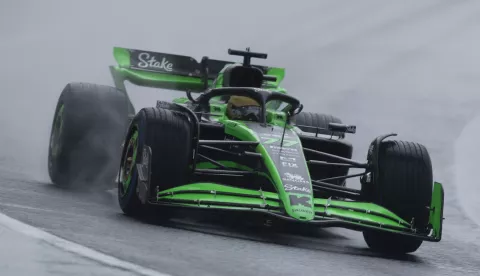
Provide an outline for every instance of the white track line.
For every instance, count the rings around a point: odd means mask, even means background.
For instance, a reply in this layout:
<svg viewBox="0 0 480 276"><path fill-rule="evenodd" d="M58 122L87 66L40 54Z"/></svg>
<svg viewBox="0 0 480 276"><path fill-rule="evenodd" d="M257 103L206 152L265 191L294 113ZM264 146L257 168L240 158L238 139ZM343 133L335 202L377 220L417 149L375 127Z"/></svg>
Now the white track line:
<svg viewBox="0 0 480 276"><path fill-rule="evenodd" d="M1 213L0 214L0 224L10 229L34 238L39 239L49 244L61 249L108 266L132 272L136 274L148 276L170 276L170 275L162 273L130 263L102 253L78 244L66 240L24 223L9 217Z"/></svg>

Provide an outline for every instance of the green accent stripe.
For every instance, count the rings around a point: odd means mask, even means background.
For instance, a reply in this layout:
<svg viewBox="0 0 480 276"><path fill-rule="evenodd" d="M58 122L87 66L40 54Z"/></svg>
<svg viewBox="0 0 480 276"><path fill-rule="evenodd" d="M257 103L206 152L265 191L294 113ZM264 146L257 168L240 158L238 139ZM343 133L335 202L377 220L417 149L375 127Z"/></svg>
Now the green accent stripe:
<svg viewBox="0 0 480 276"><path fill-rule="evenodd" d="M181 202L180 205L202 207L206 208L237 209L252 209L245 207L214 206L210 204L214 203L248 204L253 206L257 209L277 208L281 207L278 194L270 192L265 192L228 186L214 183L193 183L158 192L157 201L168 200L172 201L177 200ZM385 208L371 203L335 200L331 200L319 198L315 198L315 212L320 216L337 218L355 222L356 220L361 225L361 221L392 227L404 229L409 229L410 224L403 220L395 214ZM236 195L221 195L217 193L233 193ZM209 204L203 204L207 200ZM383 216L376 215L376 213L380 214Z"/></svg>
<svg viewBox="0 0 480 276"><path fill-rule="evenodd" d="M434 186L431 203L431 213L429 221L433 228L433 235L437 240L441 240L442 236L443 213L444 195L443 185L438 182L434 182Z"/></svg>
<svg viewBox="0 0 480 276"><path fill-rule="evenodd" d="M217 162L224 166L228 169L237 169L245 171L254 171L254 169L244 165L231 161L223 160L219 160L221 161L215 161ZM200 162L196 164L196 168L201 169L221 169L218 166L210 162ZM268 179L273 183L271 177L267 174L263 172L258 172L258 175L261 176L265 177Z"/></svg>
<svg viewBox="0 0 480 276"><path fill-rule="evenodd" d="M370 212L378 213L383 216L390 217L394 221L402 223L400 224L411 225L407 222L394 213L385 208L378 205L372 203L351 201L331 200L319 198L315 198L314 203L317 211L325 212L325 207L327 211L334 210L340 210L343 215L346 212L358 213L355 209L367 210ZM330 206L339 206L347 209L350 208L350 210L344 210L336 208ZM369 216L370 215L365 212L365 215ZM321 205L323 207L316 207Z"/></svg>

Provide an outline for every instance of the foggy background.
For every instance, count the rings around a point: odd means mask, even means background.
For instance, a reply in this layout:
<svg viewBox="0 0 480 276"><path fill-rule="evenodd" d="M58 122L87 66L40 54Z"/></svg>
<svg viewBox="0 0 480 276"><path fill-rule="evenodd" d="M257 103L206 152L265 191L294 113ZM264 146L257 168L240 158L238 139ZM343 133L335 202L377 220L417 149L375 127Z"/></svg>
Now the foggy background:
<svg viewBox="0 0 480 276"><path fill-rule="evenodd" d="M474 175L478 168L480 118L476 120L480 98L480 1L423 0L385 1L380 0L348 1L240 1L141 1L99 0L95 1L11 0L0 2L0 143L0 170L24 174L29 178L49 182L46 163L49 132L57 99L67 82L79 81L113 85L108 66L114 64L113 47L117 46L188 55L200 60L203 55L219 59L241 60L227 54L227 48L242 49L250 46L252 51L268 52L268 60L255 60L256 64L286 67L286 75L283 85L291 95L298 97L305 105L304 111L325 112L340 117L344 123L357 125L357 134L347 136L355 146L354 158L364 159L368 145L376 136L391 132L399 132L399 139L412 140L425 144L430 151L436 180L444 183L446 191L446 233L452 233L463 224L463 212L478 222L480 185ZM156 100L184 96L183 93L141 88L127 85L135 107L153 106Z"/></svg>

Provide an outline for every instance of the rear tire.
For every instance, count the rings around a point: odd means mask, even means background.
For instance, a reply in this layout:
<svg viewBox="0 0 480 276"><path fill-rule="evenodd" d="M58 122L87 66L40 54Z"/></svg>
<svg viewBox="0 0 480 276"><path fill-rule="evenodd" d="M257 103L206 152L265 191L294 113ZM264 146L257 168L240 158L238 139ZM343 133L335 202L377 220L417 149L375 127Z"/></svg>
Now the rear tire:
<svg viewBox="0 0 480 276"><path fill-rule="evenodd" d="M117 166L121 151L121 143L128 125L128 109L131 104L125 94L113 87L84 83L69 83L63 90L58 100L52 124L48 154L48 170L51 181L59 186L73 188L108 187L113 188L117 171Z"/></svg>
<svg viewBox="0 0 480 276"><path fill-rule="evenodd" d="M343 139L331 139L319 136L320 137L315 137L315 135L303 135L299 134L303 147L310 148L319 151L325 152L347 158L351 158L353 149L351 144L344 139L344 133L337 133L328 131L329 123L336 123L340 124L343 122L340 119L332 115L307 112L301 112L294 117L294 122L297 127L304 132L315 134L332 135L341 137ZM349 171L349 168L343 167L320 167L317 165L309 165L311 180L318 180L347 175ZM325 157L320 157L317 155L310 153L306 153L305 155L307 159L311 159L336 163L336 159ZM339 179L335 180L328 180L324 182L344 187L347 182L343 179ZM322 196L315 193L314 191L314 196ZM321 128L317 132L317 128Z"/></svg>
<svg viewBox="0 0 480 276"><path fill-rule="evenodd" d="M157 186L160 191L181 185L186 184L192 172L189 167L192 154L192 126L185 115L171 110L151 107L152 108L144 108L134 117L127 134L121 160L120 171L120 180L118 184L118 201L123 212L131 217L148 216L159 209L147 203L151 200L155 200ZM142 153L145 146L151 147L151 164L150 187L148 188L147 201L143 205L137 192L138 180L138 172L135 164L142 162ZM157 215L164 218L169 218L169 213L158 213ZM131 162L125 162L131 156Z"/></svg>
<svg viewBox="0 0 480 276"><path fill-rule="evenodd" d="M362 184L362 192L373 202L390 210L408 222L411 222L414 218L414 227L421 231L425 231L429 222L429 208L431 201L433 186L433 177L431 160L427 150L423 145L414 142L394 141L385 141L380 144L378 157L379 171L377 178L377 182L373 182ZM421 240L392 233L372 231L364 231L363 235L368 246L375 251L398 254L412 253L420 247L423 241ZM371 161L371 150L367 158Z"/></svg>
<svg viewBox="0 0 480 276"><path fill-rule="evenodd" d="M294 117L294 123L304 132L313 133L317 133L316 128L321 128L318 130L318 134L331 135L339 136L343 138L345 133L335 133L329 130L328 131L329 123L336 123L340 124L343 122L338 118L328 114L323 114L308 112L301 112Z"/></svg>

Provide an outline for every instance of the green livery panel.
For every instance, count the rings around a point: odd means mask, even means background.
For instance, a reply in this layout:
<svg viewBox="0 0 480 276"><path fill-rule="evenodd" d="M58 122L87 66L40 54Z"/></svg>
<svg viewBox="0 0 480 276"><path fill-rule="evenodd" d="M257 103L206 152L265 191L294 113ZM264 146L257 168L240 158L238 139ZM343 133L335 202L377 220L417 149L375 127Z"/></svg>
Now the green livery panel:
<svg viewBox="0 0 480 276"><path fill-rule="evenodd" d="M263 175L272 184L274 191L255 190L230 186L212 181L200 181L165 190L155 191L156 197L152 203L166 205L207 209L238 210L265 213L286 220L323 226L338 226L357 230L376 229L411 236L420 239L432 241L440 241L442 237L444 191L441 183L434 182L429 221L431 228L430 233L417 233L412 224L382 206L368 202L344 200L314 197L312 181L300 138L292 125L286 125L287 113L279 111L281 104L275 101L266 103L265 119L266 123L230 120L225 115L226 103L212 97L210 104L211 122L222 126L226 138L231 140L257 142L255 151L261 158L263 171L256 171L244 165L229 161L218 161L195 163L196 169L218 169L218 164L225 168L252 172ZM114 55L117 65L110 67L115 86L126 93L125 80L140 86L201 93L224 87L224 77L228 78L226 71L235 62L210 59L204 56L200 62L188 56L114 47ZM287 93L280 85L285 76L285 68L252 65L267 75L276 77L263 79L261 90L266 90ZM185 107L195 102L187 92L188 98L177 98L172 102Z"/></svg>
<svg viewBox="0 0 480 276"><path fill-rule="evenodd" d="M295 218L302 220L312 220L314 217L313 202L313 192L309 172L302 148L302 145L299 138L292 129L283 129L283 127L271 125L265 127L255 123L246 123L246 126L257 135L260 143L257 150L263 155L265 164L285 207L286 213ZM282 142L282 135L284 137Z"/></svg>
<svg viewBox="0 0 480 276"><path fill-rule="evenodd" d="M440 183L435 183L435 192L432 200L433 204L440 204L438 209L431 215L431 219L438 222L433 225L432 233L428 236L415 232L410 223L402 219L384 207L371 203L313 198L313 205L314 217L310 220L297 220L301 222L323 225L340 226L355 229L376 229L409 235L422 239L437 242L441 240L441 222L443 214L442 206L443 196L443 189ZM283 217L285 219L291 219L292 217L284 215L284 207L281 197L276 193L246 189L222 185L217 183L193 183L158 192L157 199L158 203L166 203L186 207L222 209L229 210L233 209L237 210L262 212Z"/></svg>
<svg viewBox="0 0 480 276"><path fill-rule="evenodd" d="M155 88L159 88L183 91L189 90L193 92L204 92L207 88L218 87L222 87L223 71L226 67L235 62L211 59L205 58L205 66L202 66L202 62L197 62L194 58L186 56L133 49L114 47L114 57L118 65L110 67L112 76L116 87L125 91L124 81L128 80L136 85ZM285 70L284 68L253 65L259 68L267 75L275 76L277 81L265 81L263 87L266 89L273 89L277 91L285 92L285 90L279 86L285 75ZM208 71L204 70L208 67Z"/></svg>
<svg viewBox="0 0 480 276"><path fill-rule="evenodd" d="M441 240L442 236L442 231L444 206L444 190L442 184L438 182L434 182L434 186L433 191L431 203L430 214L430 219L429 221L432 226L433 231L432 235L438 240Z"/></svg>
<svg viewBox="0 0 480 276"><path fill-rule="evenodd" d="M432 199L430 221L432 228L431 235L416 232L412 225L384 207L368 202L355 201L333 200L329 198L314 198L311 180L299 137L290 127L284 128L279 125L268 124L264 125L252 122L233 121L222 118L218 121L225 126L225 133L241 141L248 141L259 142L256 151L262 155L262 161L267 169L267 176L275 187L276 192L259 191L228 186L217 183L203 182L190 184L158 192L157 199L159 203L167 203L188 207L244 210L262 212L299 222L323 225L341 226L354 229L378 229L413 236L417 238L432 241L441 241L443 213L443 186L435 181ZM221 161L221 165L228 169L253 170L245 166L229 161ZM218 168L215 164L207 162L198 163L197 168Z"/></svg>

